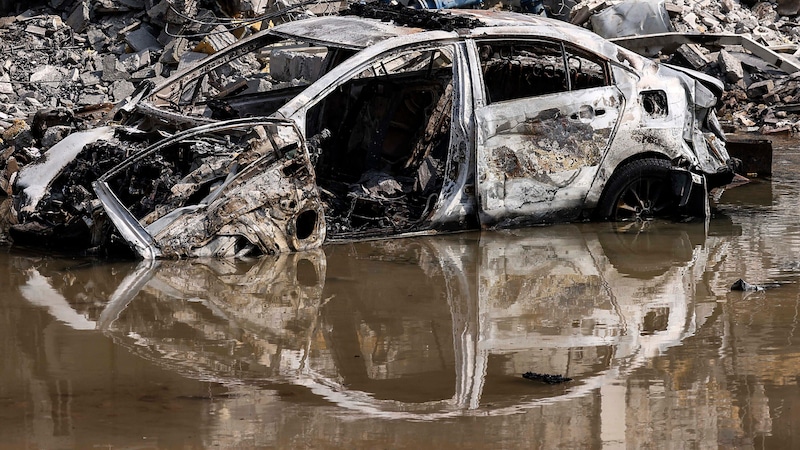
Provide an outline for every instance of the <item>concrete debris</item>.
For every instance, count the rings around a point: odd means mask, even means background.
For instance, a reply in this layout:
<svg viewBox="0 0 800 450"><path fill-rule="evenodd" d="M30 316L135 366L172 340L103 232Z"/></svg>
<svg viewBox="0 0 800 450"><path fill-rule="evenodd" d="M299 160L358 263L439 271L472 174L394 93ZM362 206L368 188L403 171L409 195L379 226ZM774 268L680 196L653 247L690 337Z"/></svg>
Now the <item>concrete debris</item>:
<svg viewBox="0 0 800 450"><path fill-rule="evenodd" d="M162 46L154 35L149 32L146 28L142 27L126 35L125 40L130 47L134 52L138 52L148 50L160 50Z"/></svg>
<svg viewBox="0 0 800 450"><path fill-rule="evenodd" d="M704 53L698 44L683 44L677 49L676 54L684 60L692 69L701 70L711 62Z"/></svg>
<svg viewBox="0 0 800 450"><path fill-rule="evenodd" d="M744 74L741 61L740 61L725 50L721 50L717 60L722 74L724 75L725 79L729 83L736 83L744 78Z"/></svg>
<svg viewBox="0 0 800 450"><path fill-rule="evenodd" d="M753 83L748 87L747 92L749 97L754 98L763 98L774 89L774 82L771 80L766 80L754 83Z"/></svg>
<svg viewBox="0 0 800 450"><path fill-rule="evenodd" d="M272 52L270 60L270 75L277 80L282 81L290 81L294 79L315 80L320 72L324 55L318 47L306 50L276 50Z"/></svg>
<svg viewBox="0 0 800 450"><path fill-rule="evenodd" d="M67 25L73 29L74 31L79 33L84 31L89 24L90 14L89 3L86 1L81 1L75 8L73 12L69 16L66 21Z"/></svg>
<svg viewBox="0 0 800 450"><path fill-rule="evenodd" d="M790 75L800 63L800 28L795 17L800 11L800 0L763 1L705 0L699 1L667 0L663 7L668 13L672 27L678 32L700 34L705 36L672 46L668 37L659 37L647 46L639 45L637 52L674 64L702 71L725 82L725 90L718 112L721 124L728 131L772 133L800 131L800 109L791 106L800 100L800 80ZM635 2L615 0L586 0L577 4L572 10L571 21L591 29L597 21L597 17ZM739 36L743 42L737 44L732 38L710 42L710 33L728 36Z"/></svg>
<svg viewBox="0 0 800 450"><path fill-rule="evenodd" d="M219 24L213 31L203 38L193 51L211 55L224 48L232 44L236 41L236 37L230 32L229 32L225 26Z"/></svg>

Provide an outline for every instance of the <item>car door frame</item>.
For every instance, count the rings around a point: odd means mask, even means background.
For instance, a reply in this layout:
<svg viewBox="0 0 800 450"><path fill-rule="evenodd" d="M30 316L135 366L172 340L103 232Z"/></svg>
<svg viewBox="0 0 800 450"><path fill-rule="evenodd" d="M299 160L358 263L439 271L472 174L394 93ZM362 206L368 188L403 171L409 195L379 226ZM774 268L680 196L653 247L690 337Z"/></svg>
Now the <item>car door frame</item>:
<svg viewBox="0 0 800 450"><path fill-rule="evenodd" d="M471 82L473 98L473 126L475 133L473 148L475 163L475 186L478 211L482 227L505 227L541 223L573 220L579 217L583 210L585 200L593 184L595 176L611 145L625 109L625 96L615 85L611 62L603 56L574 44L568 40L552 36L532 35L495 35L486 33L482 36L466 39L467 51L470 58ZM546 183L566 183L572 189L552 188L527 175L514 180L519 185L509 190L516 198L507 196L505 183L509 175L498 170L489 173L486 162L492 147L486 147L487 128L491 128L492 124L487 124L485 119L492 117L493 109L502 110L504 106L491 106L506 103L506 108L513 109L514 105L528 104L519 111L525 114L527 110L537 110L532 98L547 103L551 106L538 108L540 112L555 109L562 97L575 100L571 103L593 105L592 100L606 98L605 104L590 106L595 109L603 108L605 113L614 107L613 118L606 116L607 124L603 127L606 131L605 142L598 151L596 147L590 165L582 167L553 182L551 174L544 173ZM605 86L574 90L570 84L567 91L532 97L517 98L502 102L490 103L488 97L482 71L478 44L487 41L520 42L545 41L564 47L573 48L602 62L608 80ZM561 111L556 113L565 124L570 121L588 123L580 110L565 114ZM516 127L527 125L519 122ZM568 106L566 101L560 104ZM608 99L613 99L610 105Z"/></svg>

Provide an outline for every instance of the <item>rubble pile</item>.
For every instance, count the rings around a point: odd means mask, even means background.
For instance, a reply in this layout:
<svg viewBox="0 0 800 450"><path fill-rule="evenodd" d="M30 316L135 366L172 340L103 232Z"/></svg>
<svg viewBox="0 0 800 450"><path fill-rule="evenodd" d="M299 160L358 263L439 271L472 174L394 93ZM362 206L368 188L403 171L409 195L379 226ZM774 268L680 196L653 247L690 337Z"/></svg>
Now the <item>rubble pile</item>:
<svg viewBox="0 0 800 450"><path fill-rule="evenodd" d="M280 2L261 0L238 1L184 0L52 0L28 4L1 5L0 14L0 192L10 195L14 175L21 166L41 156L46 150L73 131L87 128L133 92L136 86L144 81L159 82L177 71L194 64L203 58L260 29L262 22L292 20L308 14L309 2L288 5ZM245 73L257 72L263 68L254 60L239 67ZM38 128L32 128L33 118L38 113L48 118L40 121ZM317 12L325 12L332 7L325 2L317 2ZM234 81L240 73L230 73L229 78Z"/></svg>
<svg viewBox="0 0 800 450"><path fill-rule="evenodd" d="M800 72L790 74L778 69L740 46L704 46L699 43L690 43L671 49L667 45L657 57L664 61L702 71L723 81L725 89L718 115L729 131L745 131L766 134L782 132L791 133L800 129ZM668 0L661 3L661 11L668 16L668 23L662 27L653 13L637 24L639 29L649 32L670 32L737 35L745 37L791 61L797 62L800 51L800 1L794 0L769 1L733 0ZM577 5L572 9L571 22L591 29L603 21L594 20L605 11L619 15L618 6L653 2L588 0ZM609 38L626 35L618 34Z"/></svg>
<svg viewBox="0 0 800 450"><path fill-rule="evenodd" d="M759 59L739 49L710 51L701 48L708 64L698 67L691 67L716 76L725 82L726 89L718 115L732 127L767 134L779 132L794 132L800 129L800 72L788 74L769 66ZM689 6L682 5L682 13L673 19L676 30L694 32L729 33L749 35L752 39L787 58L795 58L800 55L800 24L795 16L800 12L800 2L794 1L772 2L757 2L747 5L728 0L718 1L705 0Z"/></svg>

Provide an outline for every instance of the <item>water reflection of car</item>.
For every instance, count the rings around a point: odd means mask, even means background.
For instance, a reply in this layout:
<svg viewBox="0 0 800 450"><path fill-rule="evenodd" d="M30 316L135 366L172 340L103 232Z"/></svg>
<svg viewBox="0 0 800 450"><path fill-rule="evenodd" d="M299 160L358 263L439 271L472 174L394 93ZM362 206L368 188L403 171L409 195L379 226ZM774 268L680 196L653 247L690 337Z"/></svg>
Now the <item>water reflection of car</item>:
<svg viewBox="0 0 800 450"><path fill-rule="evenodd" d="M685 226L668 226L660 232L692 249L689 254L675 256L661 274L638 277L619 271L609 259L601 243L605 235L617 232L612 227L597 229L568 226L499 233L330 246L326 249L264 258L249 262L209 261L143 262L122 281L102 311L65 311L70 298L48 303L31 297L33 303L50 308L59 318L81 329L100 328L118 344L159 365L194 378L217 381L230 385L284 383L297 384L346 409L390 418L433 419L466 414L508 414L537 405L582 397L599 387L613 384L670 346L678 345L700 325L693 310L695 276L706 268L702 225L697 226L694 246ZM536 385L519 377L526 371L567 376L574 380L565 386ZM39 274L30 279L42 282Z"/></svg>
<svg viewBox="0 0 800 450"><path fill-rule="evenodd" d="M705 216L708 212L708 189L728 183L734 172L713 110L723 86L717 81L696 72L655 63L567 23L532 16L476 10L442 13L354 5L353 15L316 18L279 25L191 68L151 91L145 85L119 112L129 114L128 127L104 127L73 135L52 149L46 163L25 168L17 179L16 206L20 223L11 230L15 241L94 247L106 243L114 227L140 257L229 256L313 249L326 241L362 239L489 227L501 228L591 218L619 220L683 214ZM317 81L304 88L284 83L273 86L262 78L237 78L237 64L258 64L262 49L288 43L315 46L304 55L325 54L319 67L304 75ZM392 18L391 24L367 17Z"/></svg>

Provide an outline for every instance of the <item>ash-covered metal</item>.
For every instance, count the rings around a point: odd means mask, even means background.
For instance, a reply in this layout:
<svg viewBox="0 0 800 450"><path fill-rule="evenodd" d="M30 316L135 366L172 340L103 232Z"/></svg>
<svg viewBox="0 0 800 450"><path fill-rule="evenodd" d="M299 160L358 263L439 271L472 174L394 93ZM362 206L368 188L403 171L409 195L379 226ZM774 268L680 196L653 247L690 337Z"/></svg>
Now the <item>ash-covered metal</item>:
<svg viewBox="0 0 800 450"><path fill-rule="evenodd" d="M472 29L486 25L481 20L470 17L459 16L436 10L415 9L406 7L399 4L386 4L379 2L369 3L352 3L348 9L342 11L340 15L351 15L366 18L378 19L387 22L391 22L397 25L414 27L431 30L453 31L459 29Z"/></svg>

